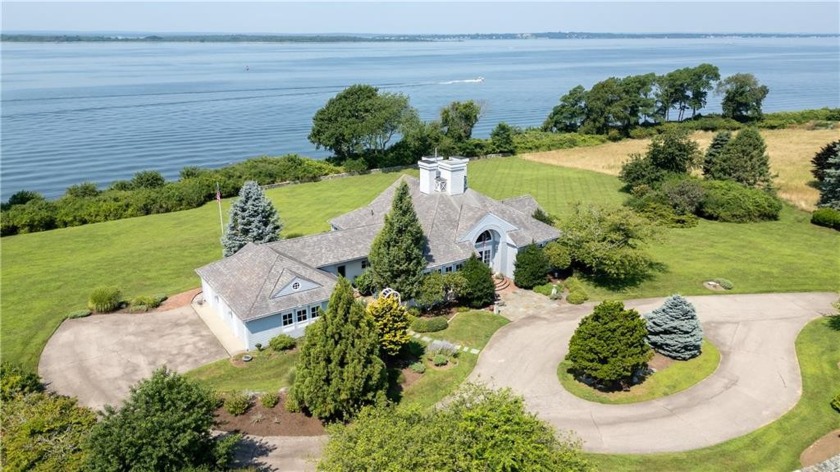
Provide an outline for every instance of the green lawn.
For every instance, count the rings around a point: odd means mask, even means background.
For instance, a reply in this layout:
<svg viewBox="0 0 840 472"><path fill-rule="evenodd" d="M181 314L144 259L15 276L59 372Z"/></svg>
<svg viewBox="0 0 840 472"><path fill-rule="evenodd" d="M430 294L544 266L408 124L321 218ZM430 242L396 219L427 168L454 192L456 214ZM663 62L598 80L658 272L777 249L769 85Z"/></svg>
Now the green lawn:
<svg viewBox="0 0 840 472"><path fill-rule="evenodd" d="M187 372L187 376L199 380L207 386L218 392L246 391L261 392L276 392L282 387L292 386L294 368L299 356L298 352L274 352L270 350L264 350L258 353L251 353L253 359L249 362L236 367L229 359L223 359Z"/></svg>
<svg viewBox="0 0 840 472"><path fill-rule="evenodd" d="M34 367L45 342L67 313L83 307L91 290L100 284L118 285L126 296L161 293L173 294L199 285L194 269L220 257L218 210L214 203L192 210L3 238L0 247L3 268L0 277L0 357ZM808 214L786 208L779 222L738 225L702 221L696 229L662 230L664 242L651 250L658 260L666 265L668 271L637 287L616 293L588 286L591 298L664 296L676 292L684 294L705 293L700 283L709 278L722 277L734 281L736 293L780 291L837 290L840 259L837 255L839 238L836 232L808 224ZM511 158L481 160L470 164L470 186L497 199L531 193L551 214L566 215L575 201L620 204L626 196L618 192L621 183L614 177L583 170L570 169ZM309 233L328 230L328 219L366 204L398 177L397 172L356 177L273 189L268 192L285 224L284 233ZM225 214L231 201L225 201Z"/></svg>
<svg viewBox="0 0 840 472"><path fill-rule="evenodd" d="M705 339L702 346L702 354L696 358L685 361L675 361L666 368L653 374L642 383L632 387L629 391L609 392L603 392L595 389L575 379L568 370L571 366L570 362L566 361L559 363L557 373L559 381L567 391L579 397L589 401L608 404L623 404L647 401L673 394L689 388L698 383L713 373L717 368L720 362L720 353L716 347Z"/></svg>
<svg viewBox="0 0 840 472"><path fill-rule="evenodd" d="M800 468L799 457L802 451L817 439L829 432L840 427L840 415L830 407L831 398L840 390L840 376L837 371L840 360L840 319L834 316L833 327L829 318L820 318L809 323L797 337L796 348L803 379L803 391L801 399L794 408L778 420L751 433L715 446L688 452L646 455L613 455L587 454L587 458L602 471L745 471L773 471L786 472Z"/></svg>
<svg viewBox="0 0 840 472"><path fill-rule="evenodd" d="M437 332L428 334L431 338L444 340L471 348L482 349L497 330L510 322L505 318L487 311L482 311L474 310L472 311L458 313L450 323L447 329Z"/></svg>

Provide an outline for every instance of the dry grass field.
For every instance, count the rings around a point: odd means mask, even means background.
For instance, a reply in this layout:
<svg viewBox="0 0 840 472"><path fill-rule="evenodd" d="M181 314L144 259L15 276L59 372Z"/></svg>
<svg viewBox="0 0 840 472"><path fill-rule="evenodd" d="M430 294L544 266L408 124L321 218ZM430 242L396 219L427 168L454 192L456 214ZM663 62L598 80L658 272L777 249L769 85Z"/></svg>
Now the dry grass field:
<svg viewBox="0 0 840 472"><path fill-rule="evenodd" d="M810 159L826 144L840 138L840 129L826 130L783 129L781 130L762 130L761 133L766 142L771 163L771 170L777 175L775 182L780 197L804 210L813 210L818 198L818 191L808 184L813 180L810 171ZM625 140L620 142L602 144L596 146L523 154L522 158L538 162L599 172L617 176L623 163L631 153L644 153L650 140ZM704 152L715 134L711 132L696 132L693 136Z"/></svg>

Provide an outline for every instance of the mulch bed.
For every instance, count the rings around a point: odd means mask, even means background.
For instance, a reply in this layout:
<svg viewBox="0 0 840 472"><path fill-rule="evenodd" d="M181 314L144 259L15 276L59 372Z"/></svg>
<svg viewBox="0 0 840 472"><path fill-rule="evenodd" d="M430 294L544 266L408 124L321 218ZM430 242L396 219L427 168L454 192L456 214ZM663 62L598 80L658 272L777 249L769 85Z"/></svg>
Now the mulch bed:
<svg viewBox="0 0 840 472"><path fill-rule="evenodd" d="M196 295L202 291L201 288L197 288L173 295L167 298L159 307L151 311L166 311L189 305Z"/></svg>
<svg viewBox="0 0 840 472"><path fill-rule="evenodd" d="M287 411L284 406L285 400L285 393L280 395L280 401L274 408L270 409L263 407L256 398L252 405L243 415L235 416L230 414L221 407L216 410L215 415L218 423L215 428L222 431L236 432L258 436L318 436L326 434L325 430L321 422L317 418L308 416L302 413L292 413Z"/></svg>
<svg viewBox="0 0 840 472"><path fill-rule="evenodd" d="M823 462L836 455L840 454L840 428L827 434L815 442L804 451L800 457L800 462L803 467L811 466Z"/></svg>

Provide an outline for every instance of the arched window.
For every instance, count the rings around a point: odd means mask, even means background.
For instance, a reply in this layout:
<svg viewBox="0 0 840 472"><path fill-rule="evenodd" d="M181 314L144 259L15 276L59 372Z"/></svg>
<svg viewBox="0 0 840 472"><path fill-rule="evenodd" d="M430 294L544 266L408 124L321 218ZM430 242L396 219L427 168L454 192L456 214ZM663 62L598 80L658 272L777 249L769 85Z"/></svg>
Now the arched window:
<svg viewBox="0 0 840 472"><path fill-rule="evenodd" d="M482 233L479 236L476 241L476 244L480 244L487 243L492 241L492 235L489 230L487 230Z"/></svg>

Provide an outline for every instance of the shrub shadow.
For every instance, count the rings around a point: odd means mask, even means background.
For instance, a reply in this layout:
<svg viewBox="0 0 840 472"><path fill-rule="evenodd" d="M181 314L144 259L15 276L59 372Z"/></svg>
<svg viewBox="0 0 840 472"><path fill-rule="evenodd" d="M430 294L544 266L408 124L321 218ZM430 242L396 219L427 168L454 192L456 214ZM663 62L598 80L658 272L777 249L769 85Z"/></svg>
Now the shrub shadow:
<svg viewBox="0 0 840 472"><path fill-rule="evenodd" d="M253 469L259 471L273 471L277 470L261 459L267 456L277 447L267 442L262 438L251 436L246 436L239 440L235 447L233 464L234 468Z"/></svg>
<svg viewBox="0 0 840 472"><path fill-rule="evenodd" d="M829 316L828 317L828 325L832 330L836 331L840 331L840 315L831 315Z"/></svg>

